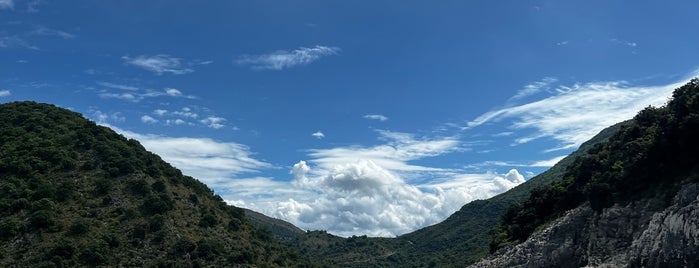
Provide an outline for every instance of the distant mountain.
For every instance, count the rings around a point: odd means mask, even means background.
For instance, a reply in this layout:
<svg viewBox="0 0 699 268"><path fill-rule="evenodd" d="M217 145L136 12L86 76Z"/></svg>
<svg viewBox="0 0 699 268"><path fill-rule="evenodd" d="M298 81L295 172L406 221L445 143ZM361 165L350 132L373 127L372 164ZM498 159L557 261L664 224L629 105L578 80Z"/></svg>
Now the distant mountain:
<svg viewBox="0 0 699 268"><path fill-rule="evenodd" d="M687 84L675 90L671 99L665 107L649 107L638 113L630 123L624 126L606 141L595 145L586 155L576 158L563 175L564 179L533 189L527 199L509 208L493 232L491 250L497 253L478 263L475 267L580 267L584 266L623 267L699 267L699 148L699 79L693 79Z"/></svg>
<svg viewBox="0 0 699 268"><path fill-rule="evenodd" d="M308 267L312 263L275 241L270 232L257 228L250 224L243 209L226 205L220 197L198 180L187 176L144 149L136 140L129 140L105 127L99 126L76 113L51 105L32 102L14 102L0 105L0 267L73 267L78 266L137 267Z"/></svg>

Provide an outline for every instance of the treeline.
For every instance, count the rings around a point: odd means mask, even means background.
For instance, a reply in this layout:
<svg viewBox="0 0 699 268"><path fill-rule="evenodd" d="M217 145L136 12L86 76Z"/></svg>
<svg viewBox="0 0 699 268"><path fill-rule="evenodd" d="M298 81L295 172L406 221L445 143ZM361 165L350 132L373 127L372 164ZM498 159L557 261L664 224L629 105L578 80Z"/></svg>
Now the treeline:
<svg viewBox="0 0 699 268"><path fill-rule="evenodd" d="M683 182L699 181L699 154L696 153L699 148L699 79L695 78L685 85L675 90L671 99L666 106L658 108L648 107L637 114L630 123L624 126L606 142L596 144L585 157L578 157L566 171L562 179L551 184L533 190L528 199L509 208L502 218L500 223L492 230L491 253L504 246L524 242L538 227L559 217L566 211L588 202L595 211L600 211L616 203L622 204L643 197L656 197L668 203Z"/></svg>

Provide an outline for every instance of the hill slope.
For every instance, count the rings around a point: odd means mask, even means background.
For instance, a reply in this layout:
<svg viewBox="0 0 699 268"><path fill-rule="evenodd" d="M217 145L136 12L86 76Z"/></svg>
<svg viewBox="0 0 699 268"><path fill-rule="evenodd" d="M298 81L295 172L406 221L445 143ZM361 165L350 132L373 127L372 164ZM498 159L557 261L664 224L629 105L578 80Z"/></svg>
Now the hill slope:
<svg viewBox="0 0 699 268"><path fill-rule="evenodd" d="M699 235L699 157L696 153L699 143L699 79L695 79L675 90L672 98L665 107L657 108L649 107L639 113L630 124L623 127L607 141L596 145L587 156L577 158L564 175L564 179L533 190L529 198L522 203L514 205L508 210L495 230L495 236L491 244L493 250L501 248L496 256L478 264L483 267L525 266L535 263L542 265L564 267L591 265L670 267L698 267Z"/></svg>
<svg viewBox="0 0 699 268"><path fill-rule="evenodd" d="M272 239L270 233L258 229L249 224L242 209L226 205L221 198L199 181L187 176L144 149L136 140L129 140L107 128L99 126L76 113L50 105L31 102L14 102L0 105L0 206L0 267L142 266L181 267L214 266L265 266L274 267L307 266L308 262Z"/></svg>

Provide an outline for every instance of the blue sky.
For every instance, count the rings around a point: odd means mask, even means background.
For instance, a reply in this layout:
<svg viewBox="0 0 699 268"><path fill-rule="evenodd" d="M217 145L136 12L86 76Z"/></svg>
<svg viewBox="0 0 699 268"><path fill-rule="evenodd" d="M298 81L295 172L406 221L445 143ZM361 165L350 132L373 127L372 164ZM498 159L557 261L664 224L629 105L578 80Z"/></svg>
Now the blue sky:
<svg viewBox="0 0 699 268"><path fill-rule="evenodd" d="M0 0L0 102L27 100L52 103L81 113L136 140L188 174L205 182L228 202L286 220L306 229L322 229L338 235L396 236L440 221L471 200L488 198L540 173L605 127L628 118L647 105L663 105L674 88L698 74L697 1L206 1L88 1Z"/></svg>

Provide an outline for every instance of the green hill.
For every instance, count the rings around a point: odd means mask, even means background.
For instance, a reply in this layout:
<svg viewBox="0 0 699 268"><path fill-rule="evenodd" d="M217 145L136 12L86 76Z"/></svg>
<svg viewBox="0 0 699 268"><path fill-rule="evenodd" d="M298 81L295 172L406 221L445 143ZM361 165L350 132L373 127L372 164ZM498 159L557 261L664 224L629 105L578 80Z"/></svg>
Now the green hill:
<svg viewBox="0 0 699 268"><path fill-rule="evenodd" d="M76 113L50 105L31 102L14 102L0 105L0 267L11 267L137 266L151 267L248 266L279 267L310 266L309 262L275 241L269 232L253 227L245 217L245 210L226 205L220 197L196 179L187 176L144 149L136 140L129 140L105 127L99 126Z"/></svg>
<svg viewBox="0 0 699 268"><path fill-rule="evenodd" d="M699 157L696 153L699 146L699 80L695 78L685 85L675 90L671 99L665 107L649 107L638 113L630 123L624 126L606 141L595 145L587 155L576 158L563 175L564 179L532 190L528 200L510 207L495 230L495 236L491 245L493 251L505 246L525 241L533 232L543 225L561 216L566 211L587 202L597 212L616 204L622 205L645 198L652 198L664 201L658 209L668 205L683 184L699 181Z"/></svg>

